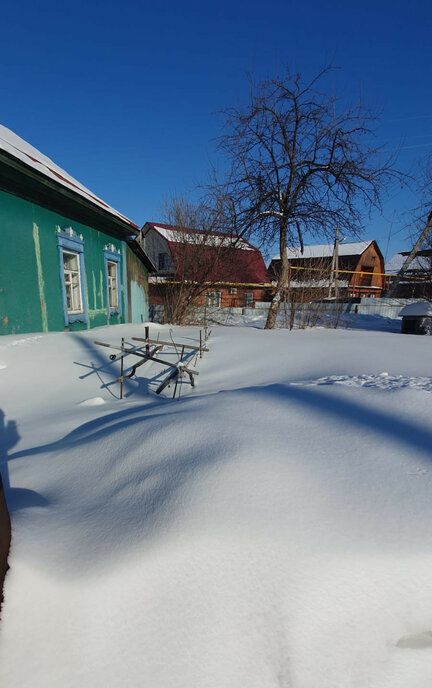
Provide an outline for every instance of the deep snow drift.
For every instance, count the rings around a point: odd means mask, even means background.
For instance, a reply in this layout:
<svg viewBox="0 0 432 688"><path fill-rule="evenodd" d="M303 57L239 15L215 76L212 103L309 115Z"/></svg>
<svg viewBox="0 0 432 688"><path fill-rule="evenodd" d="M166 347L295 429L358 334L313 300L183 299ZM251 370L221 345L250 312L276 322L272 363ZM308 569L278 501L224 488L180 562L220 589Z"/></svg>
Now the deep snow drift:
<svg viewBox="0 0 432 688"><path fill-rule="evenodd" d="M126 399L118 401L118 363L107 360L109 351L92 345L95 338L118 344L121 336L143 336L143 327L127 325L76 334L52 334L1 338L0 345L1 425L1 470L11 484L6 490L12 513L13 541L0 626L0 685L9 688L112 688L143 686L167 688L430 688L432 682L432 513L431 446L432 338L391 333L341 330L267 331L251 328L213 328L209 350L198 364L197 388L184 387L180 401L153 395L163 375L156 363L140 369L137 379L126 384ZM197 330L175 328L175 339L190 342ZM152 326L152 334L169 337L168 328Z"/></svg>

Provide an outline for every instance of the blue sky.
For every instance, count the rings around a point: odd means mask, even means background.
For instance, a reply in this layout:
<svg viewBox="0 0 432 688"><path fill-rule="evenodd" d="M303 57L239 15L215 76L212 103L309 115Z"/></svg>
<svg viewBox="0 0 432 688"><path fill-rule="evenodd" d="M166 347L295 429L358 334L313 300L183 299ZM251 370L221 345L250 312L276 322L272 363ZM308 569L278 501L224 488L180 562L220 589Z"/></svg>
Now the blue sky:
<svg viewBox="0 0 432 688"><path fill-rule="evenodd" d="M2 8L2 38L0 42L0 69L1 123L16 132L137 224L160 219L163 199L173 194L188 193L206 178L210 162L217 163L215 139L220 132L221 109L248 101L248 72L257 79L282 72L286 65L309 77L330 63L338 67L332 78L334 93L354 102L359 96L381 115L377 139L390 149L401 148L398 166L407 171L432 151L432 95L431 90L432 38L432 5L425 0L327 1L305 0L301 3L281 0L217 2L197 1L86 2L17 2ZM394 186L382 215L374 214L363 236L377 239L383 251L391 254L408 247L405 211L415 204L415 198L408 192Z"/></svg>

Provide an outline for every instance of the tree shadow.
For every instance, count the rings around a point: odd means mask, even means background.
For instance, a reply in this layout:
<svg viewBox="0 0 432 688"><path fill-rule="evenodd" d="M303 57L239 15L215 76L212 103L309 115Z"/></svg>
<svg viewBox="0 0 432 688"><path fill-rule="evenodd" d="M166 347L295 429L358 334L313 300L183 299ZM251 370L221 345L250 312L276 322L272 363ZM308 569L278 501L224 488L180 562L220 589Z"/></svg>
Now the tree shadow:
<svg viewBox="0 0 432 688"><path fill-rule="evenodd" d="M148 405L138 405L86 422L56 442L8 453L6 461L50 453L67 467L51 493L61 496L50 499L56 509L49 509L39 516L48 532L59 533L45 543L44 558L39 560L39 553L31 547L26 554L30 559L38 557L38 564L49 568L55 565L57 571L66 576L99 570L112 555L113 549L121 553L127 551L135 539L142 542L152 540L173 521L178 504L176 495L195 474L227 460L219 440L209 440L204 447L198 438L180 442L173 451L162 452L154 457L145 442L147 422L152 436L160 432L161 442L167 432L172 437L183 424L183 409L176 404L167 412L166 402L161 410L144 415L141 411L150 409ZM119 433L124 437L138 424L137 430L145 440L138 452L142 454L140 460L130 462L127 453L106 450L101 454L98 446L93 447L94 443L108 440ZM99 455L98 466L104 466L96 484L83 475L80 456ZM35 519L31 527L40 528L40 520ZM59 562L59 551L64 554L64 564ZM64 518L58 519L58 506ZM63 531L66 518L69 527Z"/></svg>
<svg viewBox="0 0 432 688"><path fill-rule="evenodd" d="M407 447L418 451L431 462L432 460L432 432L421 425L375 408L370 408L351 399L342 399L326 392L290 384L277 383L268 386L250 387L238 391L243 392L269 395L284 401L291 402L319 412L322 416L328 416L330 420L335 418L348 422L352 425L364 429L371 430Z"/></svg>
<svg viewBox="0 0 432 688"><path fill-rule="evenodd" d="M12 420L5 422L5 415L2 409L0 409L0 474L2 479L5 496L9 512L11 513L20 509L45 506L49 503L41 494L29 489L23 488L12 487L10 483L9 466L9 452L18 442L21 439L17 429L16 421Z"/></svg>

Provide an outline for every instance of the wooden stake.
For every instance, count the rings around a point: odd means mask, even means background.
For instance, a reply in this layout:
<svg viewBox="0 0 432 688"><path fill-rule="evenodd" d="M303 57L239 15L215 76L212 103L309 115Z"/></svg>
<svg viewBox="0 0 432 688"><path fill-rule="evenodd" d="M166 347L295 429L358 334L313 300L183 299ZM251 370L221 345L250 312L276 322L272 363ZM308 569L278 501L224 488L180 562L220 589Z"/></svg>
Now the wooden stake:
<svg viewBox="0 0 432 688"><path fill-rule="evenodd" d="M121 358L120 379L120 399L124 398L123 397L123 382L124 362L124 358L122 354ZM122 350L123 352L124 346L124 338L121 339L121 344Z"/></svg>
<svg viewBox="0 0 432 688"><path fill-rule="evenodd" d="M161 384L156 391L156 394L160 394L178 375L179 373L178 369L174 369Z"/></svg>
<svg viewBox="0 0 432 688"><path fill-rule="evenodd" d="M150 345L149 338L149 326L146 326L145 329L146 348L146 353L148 356L150 352L150 348L149 343Z"/></svg>

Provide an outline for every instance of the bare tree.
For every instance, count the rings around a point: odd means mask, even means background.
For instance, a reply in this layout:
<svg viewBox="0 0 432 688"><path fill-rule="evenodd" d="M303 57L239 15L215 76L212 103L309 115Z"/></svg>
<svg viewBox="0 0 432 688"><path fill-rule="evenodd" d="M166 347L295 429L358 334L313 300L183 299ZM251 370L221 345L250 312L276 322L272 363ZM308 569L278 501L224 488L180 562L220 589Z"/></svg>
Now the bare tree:
<svg viewBox="0 0 432 688"><path fill-rule="evenodd" d="M206 294L215 290L223 283L235 278L237 266L240 262L239 250L242 250L237 237L219 232L220 228L226 226L221 205L214 204L210 206L200 203L194 205L182 197L173 197L164 203L164 219L172 228L170 235L171 256L166 275L157 279L156 286L164 307L164 322L183 324L188 320L195 317L196 307L206 300Z"/></svg>
<svg viewBox="0 0 432 688"><path fill-rule="evenodd" d="M320 87L330 69L325 69L312 80L304 83L300 75L287 73L281 78L269 79L252 88L248 105L242 109L232 108L226 111L225 132L219 140L220 149L229 159L229 173L223 183L212 185L219 194L235 232L240 235L251 234L267 246L278 240L281 262L275 294L268 315L266 328L274 327L279 306L287 282L289 266L287 255L288 244L302 246L306 236L321 236L332 240L337 226L346 235L358 235L362 228L362 217L365 210L380 206L381 193L385 185L401 176L393 167L393 160L384 160L378 149L372 145L372 127L375 117L360 104L340 111L340 104Z"/></svg>

